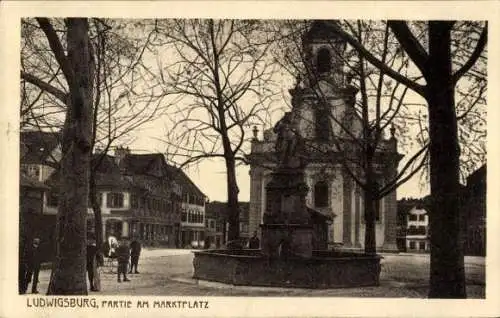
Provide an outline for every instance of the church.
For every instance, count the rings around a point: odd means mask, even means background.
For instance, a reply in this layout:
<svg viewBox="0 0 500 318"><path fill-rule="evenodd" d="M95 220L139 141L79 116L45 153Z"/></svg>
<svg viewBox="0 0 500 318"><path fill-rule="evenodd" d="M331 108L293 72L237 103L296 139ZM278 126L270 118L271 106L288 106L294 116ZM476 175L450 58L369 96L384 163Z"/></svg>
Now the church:
<svg viewBox="0 0 500 318"><path fill-rule="evenodd" d="M327 226L326 239L328 248L339 247L347 249L363 249L365 230L363 192L346 168L348 154L353 154L351 146L355 138L361 138L362 122L354 107L357 89L350 84L350 80L343 70L343 64L338 54L345 51L346 45L324 21L314 21L302 37L303 57L304 63L310 71L298 77L296 86L290 90L292 110L284 116L290 117L295 128L308 145L306 152L305 182L308 188L306 203L308 209L324 216ZM250 164L250 188L249 233L259 232L266 210L266 188L276 163L275 147L278 135L271 129L265 130L260 140L257 131L254 127L254 137L251 144L251 152L248 157ZM378 251L396 251L396 217L397 209L396 194L395 190L379 201L379 206L376 213L376 242ZM391 136L387 139L382 137L377 148L377 183L382 183L396 175L398 163L401 157L397 152L397 141L391 128Z"/></svg>

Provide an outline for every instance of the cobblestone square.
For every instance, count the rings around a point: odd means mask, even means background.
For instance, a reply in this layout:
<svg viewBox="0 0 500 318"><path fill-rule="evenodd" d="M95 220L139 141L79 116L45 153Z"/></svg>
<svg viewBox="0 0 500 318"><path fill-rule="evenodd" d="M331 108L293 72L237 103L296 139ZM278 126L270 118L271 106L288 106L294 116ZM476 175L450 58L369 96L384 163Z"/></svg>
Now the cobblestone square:
<svg viewBox="0 0 500 318"><path fill-rule="evenodd" d="M268 296L325 297L383 297L426 298L428 288L429 266L429 254L383 254L380 287L325 289L270 288L264 287L232 286L213 282L199 281L192 279L193 269L192 265L193 255L190 250L160 249L144 249L139 265L140 274L129 274L131 281L118 283L116 277L116 269L103 268L102 282L102 290L98 292L89 292L89 295L100 295L159 296L163 295L178 296L253 296L257 297ZM466 269L467 290L469 298L485 298L485 259L481 257L465 257ZM41 270L39 289L41 293L46 293L51 270Z"/></svg>

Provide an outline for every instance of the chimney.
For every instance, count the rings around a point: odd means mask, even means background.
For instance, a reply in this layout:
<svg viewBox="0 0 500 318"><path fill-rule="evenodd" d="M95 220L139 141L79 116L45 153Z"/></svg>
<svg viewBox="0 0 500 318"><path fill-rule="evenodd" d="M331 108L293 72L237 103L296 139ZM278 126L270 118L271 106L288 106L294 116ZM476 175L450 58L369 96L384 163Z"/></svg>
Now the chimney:
<svg viewBox="0 0 500 318"><path fill-rule="evenodd" d="M121 147L117 147L114 152L115 157L115 161L117 165L121 165L120 164L125 157L126 155L130 154L130 151L128 147L126 148L119 146Z"/></svg>

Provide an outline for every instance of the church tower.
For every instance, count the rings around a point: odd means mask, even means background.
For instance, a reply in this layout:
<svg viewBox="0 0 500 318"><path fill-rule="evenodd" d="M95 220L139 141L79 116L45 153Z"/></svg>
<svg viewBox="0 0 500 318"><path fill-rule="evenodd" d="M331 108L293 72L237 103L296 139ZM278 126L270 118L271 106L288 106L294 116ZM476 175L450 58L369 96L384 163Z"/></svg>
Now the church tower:
<svg viewBox="0 0 500 318"><path fill-rule="evenodd" d="M308 30L302 37L303 61L303 71L297 77L296 86L289 90L292 103L291 116L295 127L308 144L306 154L308 164L305 171L305 178L309 191L305 201L308 207L329 219L326 237L329 246L342 246L346 248L362 248L364 240L363 199L361 190L347 172L341 158L348 151L353 139L361 137L362 123L355 109L355 101L357 90L350 82L349 76L345 73L344 56L346 49L346 43L336 35L333 25L339 22L328 20L317 20L312 22ZM269 181L270 169L266 168L273 165L272 159L276 137L271 130L266 130L262 141L256 135L252 143L252 149L249 157L251 164L250 174L251 180L249 232L258 231L265 211L265 187ZM381 200L380 216L377 217L376 232L377 245L379 249L395 240L396 192ZM386 168L389 174L396 173L397 164ZM390 148L395 152L395 139L381 141L391 144Z"/></svg>
<svg viewBox="0 0 500 318"><path fill-rule="evenodd" d="M344 55L346 48L346 43L336 35L332 26L337 21L328 21L320 20L313 22L309 30L302 36L302 47L304 58L302 73L298 76L296 86L289 91L291 95L294 116L296 123L304 138L311 139L324 143L328 143L333 135L337 136L358 135L361 131L361 124L355 115L354 102L357 91L350 83L344 71Z"/></svg>

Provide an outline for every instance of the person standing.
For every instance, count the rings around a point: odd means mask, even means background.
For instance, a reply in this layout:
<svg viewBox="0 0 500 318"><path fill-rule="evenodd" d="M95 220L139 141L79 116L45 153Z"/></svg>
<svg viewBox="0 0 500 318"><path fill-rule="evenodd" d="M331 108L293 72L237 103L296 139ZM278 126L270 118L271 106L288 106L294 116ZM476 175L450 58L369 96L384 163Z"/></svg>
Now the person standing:
<svg viewBox="0 0 500 318"><path fill-rule="evenodd" d="M139 274L138 267L138 263L141 251L141 246L140 242L136 239L135 239L131 242L130 246L131 256L131 265L129 273L130 275L135 267L135 274Z"/></svg>
<svg viewBox="0 0 500 318"><path fill-rule="evenodd" d="M210 249L211 242L210 238L211 237L207 235L206 237L205 235L204 244L204 248L206 249Z"/></svg>
<svg viewBox="0 0 500 318"><path fill-rule="evenodd" d="M127 238L123 237L122 238L118 246L116 249L116 255L118 263L118 268L117 270L118 274L117 281L121 283L121 275L123 275L123 281L126 282L130 281L127 277L127 270L128 264L130 260L130 249L129 247Z"/></svg>
<svg viewBox="0 0 500 318"><path fill-rule="evenodd" d="M250 238L249 243L249 249L259 249L260 247L260 241L257 235L257 231L254 231L253 236Z"/></svg>
<svg viewBox="0 0 500 318"><path fill-rule="evenodd" d="M25 278L23 282L22 294L25 294L28 288L29 283L32 282L32 293L37 294L39 293L37 289L39 278L39 274L41 262L41 251L39 247L40 243L40 238L34 238L32 244L26 251L25 258L24 256L25 262L25 267L26 269L25 274Z"/></svg>
<svg viewBox="0 0 500 318"><path fill-rule="evenodd" d="M95 241L93 238L89 238L87 249L87 262L86 267L88 275L90 286L90 291L97 291L100 284L100 279L99 275L97 271L97 259L98 249Z"/></svg>

